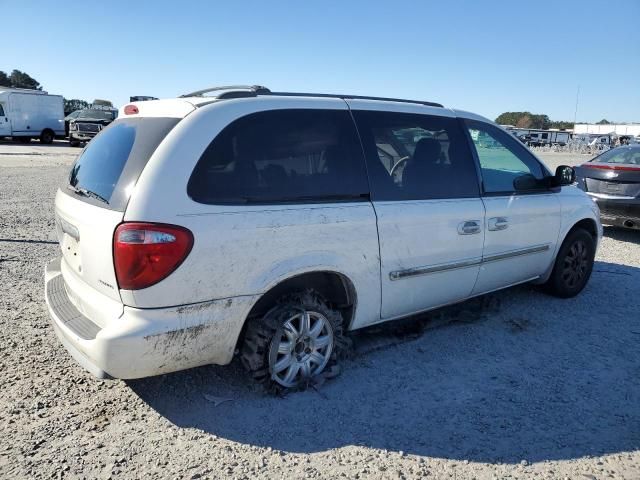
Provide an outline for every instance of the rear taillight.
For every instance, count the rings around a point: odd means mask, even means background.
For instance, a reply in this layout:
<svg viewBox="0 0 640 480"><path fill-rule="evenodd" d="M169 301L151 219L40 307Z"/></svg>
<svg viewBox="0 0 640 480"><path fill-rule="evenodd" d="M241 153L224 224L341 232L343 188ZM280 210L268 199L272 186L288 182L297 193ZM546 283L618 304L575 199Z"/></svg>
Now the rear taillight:
<svg viewBox="0 0 640 480"><path fill-rule="evenodd" d="M141 289L154 285L168 276L185 260L193 246L193 234L187 229L179 226L150 223L131 222L119 225L114 233L113 250L116 277L120 289L133 290Z"/></svg>
<svg viewBox="0 0 640 480"><path fill-rule="evenodd" d="M137 106L131 104L124 106L124 113L127 115L139 114L139 110Z"/></svg>

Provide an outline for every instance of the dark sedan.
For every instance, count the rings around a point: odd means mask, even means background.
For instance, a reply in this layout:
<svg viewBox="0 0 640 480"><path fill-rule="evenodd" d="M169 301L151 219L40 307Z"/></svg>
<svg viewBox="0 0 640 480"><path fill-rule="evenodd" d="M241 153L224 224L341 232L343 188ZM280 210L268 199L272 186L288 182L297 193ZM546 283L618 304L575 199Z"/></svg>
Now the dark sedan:
<svg viewBox="0 0 640 480"><path fill-rule="evenodd" d="M603 224L619 226L636 229L640 229L640 144L621 146L603 153L591 160L575 168L578 186L587 192L598 205L601 212L601 220Z"/></svg>

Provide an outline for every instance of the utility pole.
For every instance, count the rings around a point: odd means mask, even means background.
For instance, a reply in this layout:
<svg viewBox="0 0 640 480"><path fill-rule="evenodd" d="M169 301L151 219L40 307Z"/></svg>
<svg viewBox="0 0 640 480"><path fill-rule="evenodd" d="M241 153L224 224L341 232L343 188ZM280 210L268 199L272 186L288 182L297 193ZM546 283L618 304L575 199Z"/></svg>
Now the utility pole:
<svg viewBox="0 0 640 480"><path fill-rule="evenodd" d="M578 104L579 100L580 86L578 85L576 98L576 102L574 116L574 129L575 131L575 126L577 119Z"/></svg>

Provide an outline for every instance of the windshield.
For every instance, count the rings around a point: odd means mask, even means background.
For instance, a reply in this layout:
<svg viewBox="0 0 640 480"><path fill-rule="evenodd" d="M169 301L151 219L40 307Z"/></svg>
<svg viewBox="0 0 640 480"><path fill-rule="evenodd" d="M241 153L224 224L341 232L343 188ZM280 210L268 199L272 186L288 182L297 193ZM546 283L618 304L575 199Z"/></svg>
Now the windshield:
<svg viewBox="0 0 640 480"><path fill-rule="evenodd" d="M111 120L115 120L115 111L111 110L105 110L87 109L80 112L77 117L78 120L85 119Z"/></svg>
<svg viewBox="0 0 640 480"><path fill-rule="evenodd" d="M178 123L179 119L155 117L157 118L129 118L117 120L108 126L89 143L72 166L67 185L61 189L67 193L81 198L90 203L114 210L124 211L132 189L150 157L172 128Z"/></svg>
<svg viewBox="0 0 640 480"><path fill-rule="evenodd" d="M78 117L78 116L81 112L81 110L76 110L65 117L65 121L69 121Z"/></svg>
<svg viewBox="0 0 640 480"><path fill-rule="evenodd" d="M592 162L608 163L623 164L640 165L640 144L635 146L623 146L607 151L593 159Z"/></svg>

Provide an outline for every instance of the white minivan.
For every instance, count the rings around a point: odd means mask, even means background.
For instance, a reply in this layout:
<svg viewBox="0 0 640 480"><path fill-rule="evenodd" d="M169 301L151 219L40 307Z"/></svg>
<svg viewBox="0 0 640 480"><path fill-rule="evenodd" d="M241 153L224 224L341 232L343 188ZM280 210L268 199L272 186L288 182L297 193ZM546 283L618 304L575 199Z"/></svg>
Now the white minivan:
<svg viewBox="0 0 640 480"><path fill-rule="evenodd" d="M597 205L573 184L574 170L563 165L554 175L514 137L484 117L428 102L343 95L279 93L258 86L213 88L174 99L131 103L121 109L118 119L96 136L78 157L55 199L55 218L62 255L46 267L46 300L56 335L79 363L99 378L140 378L208 364L228 364L237 353L252 376L273 390L297 388L315 376L335 370L349 331L422 312L524 282L542 283L548 292L564 298L578 294L588 281L602 232Z"/></svg>
<svg viewBox="0 0 640 480"><path fill-rule="evenodd" d="M59 95L50 95L44 91L0 87L0 137L10 137L28 142L33 138L37 138L44 144L51 144L56 136L63 137L65 134L63 97Z"/></svg>

